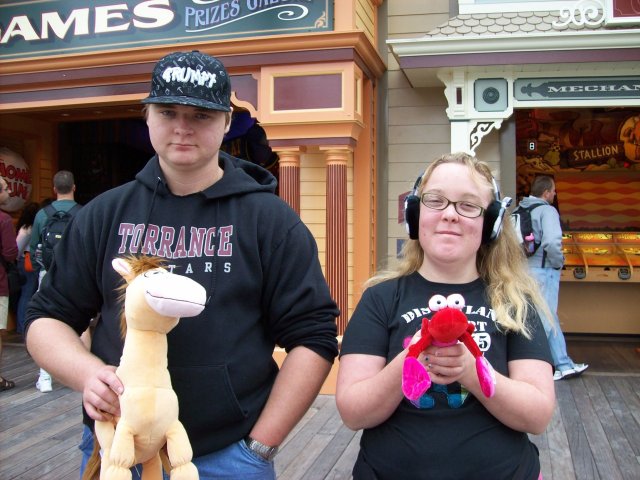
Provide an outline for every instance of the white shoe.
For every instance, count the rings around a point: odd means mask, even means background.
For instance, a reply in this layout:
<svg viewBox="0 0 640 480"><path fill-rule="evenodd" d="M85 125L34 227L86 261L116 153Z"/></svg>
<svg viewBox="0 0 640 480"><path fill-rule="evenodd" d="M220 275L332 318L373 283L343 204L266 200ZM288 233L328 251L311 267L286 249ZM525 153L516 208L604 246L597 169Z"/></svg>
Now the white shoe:
<svg viewBox="0 0 640 480"><path fill-rule="evenodd" d="M567 369L563 371L556 370L554 373L554 381L556 381L564 379L568 379L576 377L582 374L589 366L588 364L574 364L574 367Z"/></svg>
<svg viewBox="0 0 640 480"><path fill-rule="evenodd" d="M580 375L590 366L587 364L574 364L573 370L575 373L571 377L575 377ZM565 374L564 378L567 378Z"/></svg>
<svg viewBox="0 0 640 480"><path fill-rule="evenodd" d="M50 375L48 374L41 373L39 378L36 384L36 388L41 392L44 393L51 392L52 390L52 380Z"/></svg>

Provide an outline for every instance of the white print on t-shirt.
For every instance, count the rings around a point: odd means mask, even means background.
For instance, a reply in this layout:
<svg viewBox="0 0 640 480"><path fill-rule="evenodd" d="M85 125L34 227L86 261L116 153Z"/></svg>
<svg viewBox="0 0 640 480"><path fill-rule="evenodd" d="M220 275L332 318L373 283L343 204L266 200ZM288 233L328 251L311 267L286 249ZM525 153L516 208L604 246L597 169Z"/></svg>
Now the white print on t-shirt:
<svg viewBox="0 0 640 480"><path fill-rule="evenodd" d="M474 331L472 336L481 351L485 352L489 350L491 345L491 338L489 333L487 333L487 327L490 321L495 323L495 312L491 309L485 306L475 307L471 305L466 305L463 310L466 316L472 315L487 318L487 321L467 319L474 325ZM401 315L404 321L408 324L416 320L421 320L425 317L430 318L433 312L427 307L421 307L412 309Z"/></svg>
<svg viewBox="0 0 640 480"><path fill-rule="evenodd" d="M479 348L483 352L489 351L491 344L491 336L487 333L479 332L475 332L471 335Z"/></svg>
<svg viewBox="0 0 640 480"><path fill-rule="evenodd" d="M425 316L430 314L431 310L426 307L421 308L417 308L413 309L406 313L401 315L403 319L404 319L406 323L410 323L414 320L419 318L420 319Z"/></svg>
<svg viewBox="0 0 640 480"><path fill-rule="evenodd" d="M491 309L484 306L479 307L476 309L471 305L466 305L463 310L466 316L475 315L487 318L495 322L495 312ZM417 319L421 319L425 316L429 316L432 312L428 307L421 307L415 308L401 315L407 324ZM484 331L486 322L472 322L476 325L476 329Z"/></svg>

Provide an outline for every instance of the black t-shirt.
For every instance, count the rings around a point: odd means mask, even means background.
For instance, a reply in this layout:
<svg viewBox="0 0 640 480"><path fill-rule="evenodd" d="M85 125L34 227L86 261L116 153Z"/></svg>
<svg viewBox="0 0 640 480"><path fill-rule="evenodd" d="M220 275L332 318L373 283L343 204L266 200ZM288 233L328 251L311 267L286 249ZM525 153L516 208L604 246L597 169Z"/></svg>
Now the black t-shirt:
<svg viewBox="0 0 640 480"><path fill-rule="evenodd" d="M361 441L361 451L354 469L354 480L367 477L358 472L374 470L376 478L383 480L439 479L537 479L540 471L537 449L525 433L516 431L506 426L489 413L478 400L457 382L447 386L433 384L420 399L420 409L405 398L388 420L376 427L364 430ZM429 298L437 294L447 296L457 293L464 297L466 306L463 310L469 321L475 324L474 340L496 371L508 376L508 361L522 359L538 359L552 363L546 336L538 315L533 311L528 321L532 339L513 333L504 333L498 330L485 291L485 284L480 280L458 285L432 283L416 273L379 284L366 290L351 319L344 335L340 354L367 354L385 357L388 363L403 350L403 342L420 329L423 317L433 317L428 307Z"/></svg>

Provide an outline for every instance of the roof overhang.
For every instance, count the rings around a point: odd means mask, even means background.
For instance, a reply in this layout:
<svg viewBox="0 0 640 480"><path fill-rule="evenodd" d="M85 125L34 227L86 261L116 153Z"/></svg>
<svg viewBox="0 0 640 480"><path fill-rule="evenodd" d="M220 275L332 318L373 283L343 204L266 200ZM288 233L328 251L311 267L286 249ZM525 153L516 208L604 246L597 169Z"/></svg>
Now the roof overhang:
<svg viewBox="0 0 640 480"><path fill-rule="evenodd" d="M529 70L534 65L574 65L570 68L575 71L577 63L585 63L640 62L640 29L616 29L614 30L596 30L517 34L486 36L477 35L444 37L440 36L428 36L417 38L395 39L386 41L390 50L413 87L442 86L436 75L440 68L465 67L513 66L516 71L526 65Z"/></svg>

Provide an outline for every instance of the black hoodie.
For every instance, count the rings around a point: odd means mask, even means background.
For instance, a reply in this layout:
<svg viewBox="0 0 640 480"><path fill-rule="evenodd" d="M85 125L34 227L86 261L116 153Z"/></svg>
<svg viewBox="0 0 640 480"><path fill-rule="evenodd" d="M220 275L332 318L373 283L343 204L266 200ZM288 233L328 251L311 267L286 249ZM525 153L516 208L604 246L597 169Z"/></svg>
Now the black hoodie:
<svg viewBox="0 0 640 480"><path fill-rule="evenodd" d="M110 265L113 258L139 252L140 237L145 236L143 253L164 257L174 272L191 277L206 288L210 300L202 314L196 317L183 319L169 335L168 362L173 385L178 395L181 419L188 433L196 457L226 447L248 434L266 402L278 370L271 356L276 344L288 350L304 345L331 362L337 354L335 317L339 314L321 270L314 238L295 212L275 194L276 180L270 173L258 166L220 152L220 162L225 176L204 191L185 196L176 196L169 191L157 158L153 157L133 181L104 193L87 204L73 219L55 253L55 261L27 309L27 324L41 316L59 319L81 334L99 311L101 315L93 336L92 352L109 364L118 366L123 345L119 331L120 305L116 288L123 281Z"/></svg>

